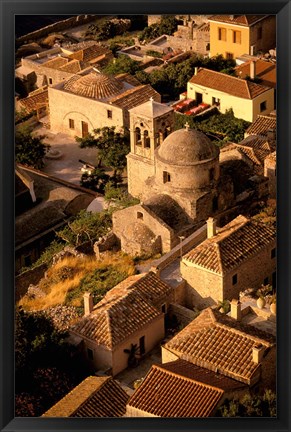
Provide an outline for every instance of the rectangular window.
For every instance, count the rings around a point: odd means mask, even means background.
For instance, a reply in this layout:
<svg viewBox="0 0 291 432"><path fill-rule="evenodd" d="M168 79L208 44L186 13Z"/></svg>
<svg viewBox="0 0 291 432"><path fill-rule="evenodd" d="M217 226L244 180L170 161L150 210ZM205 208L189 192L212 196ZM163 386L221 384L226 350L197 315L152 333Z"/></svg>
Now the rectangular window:
<svg viewBox="0 0 291 432"><path fill-rule="evenodd" d="M237 274L235 274L234 276L233 274L232 281L232 285L233 285L237 284Z"/></svg>
<svg viewBox="0 0 291 432"><path fill-rule="evenodd" d="M92 360L93 360L93 350L92 350L88 348L87 349L87 354L89 359Z"/></svg>
<svg viewBox="0 0 291 432"><path fill-rule="evenodd" d="M258 40L262 39L262 27L259 27L257 30L257 38Z"/></svg>
<svg viewBox="0 0 291 432"><path fill-rule="evenodd" d="M267 103L268 102L264 101L260 104L260 112L262 112L266 110L267 108Z"/></svg>
<svg viewBox="0 0 291 432"><path fill-rule="evenodd" d="M139 341L140 342L139 347L140 345L140 355L143 355L145 352L145 336L142 336Z"/></svg>
<svg viewBox="0 0 291 432"><path fill-rule="evenodd" d="M165 171L163 173L163 183L166 183L171 181L171 178L169 173Z"/></svg>
<svg viewBox="0 0 291 432"><path fill-rule="evenodd" d="M271 250L271 257L272 259L276 257L276 249L275 248Z"/></svg>
<svg viewBox="0 0 291 432"><path fill-rule="evenodd" d="M52 78L49 78L49 84L52 84L53 82Z"/></svg>
<svg viewBox="0 0 291 432"><path fill-rule="evenodd" d="M234 58L234 57L233 53L227 52L226 53L226 59L230 59L229 60Z"/></svg>
<svg viewBox="0 0 291 432"><path fill-rule="evenodd" d="M233 31L233 43L241 44L241 32L239 31Z"/></svg>
<svg viewBox="0 0 291 432"><path fill-rule="evenodd" d="M69 119L69 127L70 129L74 129L74 120L73 119Z"/></svg>
<svg viewBox="0 0 291 432"><path fill-rule="evenodd" d="M218 28L218 39L222 41L226 41L226 29L224 28Z"/></svg>
<svg viewBox="0 0 291 432"><path fill-rule="evenodd" d="M107 110L107 118L113 119L112 118L112 111L111 110Z"/></svg>

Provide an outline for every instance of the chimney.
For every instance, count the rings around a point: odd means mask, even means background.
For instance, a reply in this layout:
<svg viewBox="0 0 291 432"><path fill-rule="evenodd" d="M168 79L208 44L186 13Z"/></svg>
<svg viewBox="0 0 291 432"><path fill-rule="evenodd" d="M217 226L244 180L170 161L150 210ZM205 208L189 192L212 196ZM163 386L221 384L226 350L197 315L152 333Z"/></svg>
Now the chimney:
<svg viewBox="0 0 291 432"><path fill-rule="evenodd" d="M274 129L269 129L267 132L267 141L269 142L271 141L275 141L276 139L276 130Z"/></svg>
<svg viewBox="0 0 291 432"><path fill-rule="evenodd" d="M255 78L256 74L256 65L255 61L252 60L250 64L250 78L253 79Z"/></svg>
<svg viewBox="0 0 291 432"><path fill-rule="evenodd" d="M216 235L216 222L214 218L210 217L207 220L207 237L208 239Z"/></svg>
<svg viewBox="0 0 291 432"><path fill-rule="evenodd" d="M83 296L84 300L84 316L89 316L93 309L93 297L91 293L89 292L85 292Z"/></svg>
<svg viewBox="0 0 291 432"><path fill-rule="evenodd" d="M233 20L234 19L234 15L230 15L230 20Z"/></svg>
<svg viewBox="0 0 291 432"><path fill-rule="evenodd" d="M241 304L239 300L233 299L231 302L231 317L239 321L241 320Z"/></svg>
<svg viewBox="0 0 291 432"><path fill-rule="evenodd" d="M198 73L198 67L195 67L194 72L195 77Z"/></svg>
<svg viewBox="0 0 291 432"><path fill-rule="evenodd" d="M264 352L264 348L262 344L257 344L252 348L253 362L257 364L258 364L262 361Z"/></svg>
<svg viewBox="0 0 291 432"><path fill-rule="evenodd" d="M251 45L250 50L250 55L253 56L254 56L255 52L255 45Z"/></svg>

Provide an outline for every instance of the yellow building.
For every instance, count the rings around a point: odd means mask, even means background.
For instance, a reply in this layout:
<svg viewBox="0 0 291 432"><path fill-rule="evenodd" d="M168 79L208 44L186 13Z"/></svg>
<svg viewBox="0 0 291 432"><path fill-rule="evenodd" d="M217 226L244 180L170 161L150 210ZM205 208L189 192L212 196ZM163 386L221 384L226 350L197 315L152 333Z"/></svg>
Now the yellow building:
<svg viewBox="0 0 291 432"><path fill-rule="evenodd" d="M207 69L201 68L195 74L187 84L187 97L196 100L198 105L203 102L213 106L214 104L223 113L232 108L235 117L243 119L247 121L252 122L256 119L259 114L266 115L270 113L274 108L274 89L263 86L255 83L218 72Z"/></svg>
<svg viewBox="0 0 291 432"><path fill-rule="evenodd" d="M255 55L260 51L265 52L276 47L276 15L214 15L209 18L210 26L210 55L214 56L221 53L225 58L233 59L244 54Z"/></svg>

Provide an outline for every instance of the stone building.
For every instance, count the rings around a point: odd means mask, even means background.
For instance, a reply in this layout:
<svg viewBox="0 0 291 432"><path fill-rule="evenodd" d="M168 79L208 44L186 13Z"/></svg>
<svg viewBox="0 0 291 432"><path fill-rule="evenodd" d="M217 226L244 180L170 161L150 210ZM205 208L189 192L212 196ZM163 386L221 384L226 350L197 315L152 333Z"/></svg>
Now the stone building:
<svg viewBox="0 0 291 432"><path fill-rule="evenodd" d="M28 93L38 87L42 87L46 85L51 86L70 78L75 74L93 65L99 67L113 58L112 52L108 49L93 41L86 41L76 44L72 44L66 47L57 47L35 54L22 58L20 67L15 70L15 75L25 83Z"/></svg>
<svg viewBox="0 0 291 432"><path fill-rule="evenodd" d="M218 407L224 402L226 398L239 397L248 391L247 385L225 376L219 373L203 368L184 360L180 359L160 365L153 365L138 388L127 402L126 411L126 417L167 417L171 418L184 417L210 417L214 415Z"/></svg>
<svg viewBox="0 0 291 432"><path fill-rule="evenodd" d="M227 110L232 109L235 117L243 119L247 121L252 122L256 119L258 115L267 115L274 110L274 88L271 88L222 73L203 68L197 68L194 75L187 84L187 98L196 100L197 104L206 103L212 106L217 106L220 112L225 113Z"/></svg>
<svg viewBox="0 0 291 432"><path fill-rule="evenodd" d="M269 183L269 194L270 198L275 199L276 199L277 193L277 184L276 163L276 151L267 156L264 162L264 174L269 180L268 185Z"/></svg>
<svg viewBox="0 0 291 432"><path fill-rule="evenodd" d="M268 87L276 88L276 63L262 59L254 58L236 67L235 70L237 76L243 79L249 77L252 79L258 79L261 85Z"/></svg>
<svg viewBox="0 0 291 432"><path fill-rule="evenodd" d="M74 417L78 418L95 417L124 417L126 410L126 404L129 398L129 397L118 382L111 377L90 376L85 379L58 402L44 413L41 417Z"/></svg>
<svg viewBox="0 0 291 432"><path fill-rule="evenodd" d="M165 317L170 303L175 301L175 290L159 279L152 271L148 273L129 277L108 292L102 300L93 307L93 297L88 293L84 295L85 303L85 316L70 329L70 342L76 345L80 345L84 354L96 370L102 370L114 376L123 370L128 366L129 356L124 350L131 350L136 346L137 350L132 352L140 359L156 346L165 337Z"/></svg>
<svg viewBox="0 0 291 432"><path fill-rule="evenodd" d="M263 284L271 283L275 289L276 282L276 232L274 227L258 221L252 220L240 215L222 228L216 232L216 223L212 218L208 220L208 238L198 246L182 257L180 268L182 277L186 280L186 288L187 304L190 308L194 306L201 308L216 304L220 301L238 299L240 291L250 287L257 289Z"/></svg>
<svg viewBox="0 0 291 432"><path fill-rule="evenodd" d="M17 272L23 267L28 267L39 258L40 255L50 243L54 237L55 231L62 228L67 222L70 217L76 215L81 209L86 209L96 196L94 192L50 176L32 168L17 165L16 170L16 188L15 192L16 202L15 237L15 268Z"/></svg>
<svg viewBox="0 0 291 432"><path fill-rule="evenodd" d="M245 384L252 388L276 390L276 339L272 334L247 324L242 324L239 320L221 313L215 309L207 308L187 326L162 347L162 363L166 363L181 359L200 367L212 371Z"/></svg>
<svg viewBox="0 0 291 432"><path fill-rule="evenodd" d="M260 52L266 52L276 47L276 15L250 15L214 15L209 17L210 29L210 53L211 57L221 53L226 58L235 58L245 54L256 55Z"/></svg>
<svg viewBox="0 0 291 432"><path fill-rule="evenodd" d="M129 128L129 115L128 110L141 104L152 98L159 102L161 99L160 95L149 85L142 85L134 78L128 74L124 74L114 77L110 77L101 73L98 69L93 68L89 68L48 89L49 100L50 123L52 131L65 133L74 137L79 136L84 137L94 129L98 128L114 126L118 129L125 127Z"/></svg>

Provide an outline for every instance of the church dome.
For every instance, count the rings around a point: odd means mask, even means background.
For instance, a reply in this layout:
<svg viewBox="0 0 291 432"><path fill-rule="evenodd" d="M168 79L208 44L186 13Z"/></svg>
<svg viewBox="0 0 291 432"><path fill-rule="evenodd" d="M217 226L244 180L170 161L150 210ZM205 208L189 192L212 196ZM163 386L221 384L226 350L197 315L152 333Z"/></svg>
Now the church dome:
<svg viewBox="0 0 291 432"><path fill-rule="evenodd" d="M219 148L214 144L210 140L205 134L194 129L190 129L186 125L186 128L180 129L172 133L166 138L158 149L158 157L166 163L176 165L193 165L203 161L217 158L219 154Z"/></svg>
<svg viewBox="0 0 291 432"><path fill-rule="evenodd" d="M78 95L96 99L106 98L121 92L123 88L123 84L116 79L103 74L94 70L87 75L83 75L75 76L68 80L64 85L64 89Z"/></svg>

